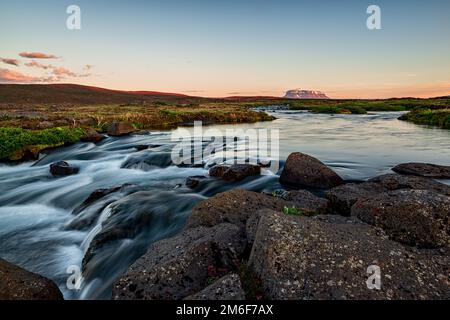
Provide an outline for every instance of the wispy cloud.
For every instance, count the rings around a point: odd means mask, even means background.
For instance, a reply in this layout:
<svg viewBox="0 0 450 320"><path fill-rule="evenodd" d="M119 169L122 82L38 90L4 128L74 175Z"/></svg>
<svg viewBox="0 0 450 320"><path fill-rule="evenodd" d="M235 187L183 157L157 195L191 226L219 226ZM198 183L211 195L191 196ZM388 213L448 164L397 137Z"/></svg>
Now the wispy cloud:
<svg viewBox="0 0 450 320"><path fill-rule="evenodd" d="M88 77L92 74L88 73L77 73L70 70L64 67L60 67L49 64L43 64L34 60L30 62L25 64L25 66L30 67L37 68L45 70L50 70L51 72L50 77L47 78L47 81L54 82L63 80L67 78L86 77ZM89 65L87 65L82 69L86 70L86 66L90 66L91 69L93 67Z"/></svg>
<svg viewBox="0 0 450 320"><path fill-rule="evenodd" d="M29 76L17 71L14 71L6 69L0 69L0 82L16 82L14 83L21 82L37 82L41 81L41 79L37 77L35 77Z"/></svg>
<svg viewBox="0 0 450 320"><path fill-rule="evenodd" d="M12 65L15 66L19 66L20 62L20 61L16 59L6 58L0 58L0 61L6 64Z"/></svg>
<svg viewBox="0 0 450 320"><path fill-rule="evenodd" d="M20 56L25 58L38 59L57 59L60 58L56 56L51 54L48 54L40 52L23 52L18 54L20 55Z"/></svg>
<svg viewBox="0 0 450 320"><path fill-rule="evenodd" d="M42 64L38 62L33 60L33 61L26 63L25 62L25 66L29 67L33 67L38 68L45 69L45 70L54 68L54 66L50 65Z"/></svg>

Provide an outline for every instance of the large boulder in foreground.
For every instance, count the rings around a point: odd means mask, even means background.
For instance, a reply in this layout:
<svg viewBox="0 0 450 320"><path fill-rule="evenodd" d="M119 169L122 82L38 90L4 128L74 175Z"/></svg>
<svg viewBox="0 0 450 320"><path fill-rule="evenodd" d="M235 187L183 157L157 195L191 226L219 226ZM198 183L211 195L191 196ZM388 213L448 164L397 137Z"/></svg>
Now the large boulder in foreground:
<svg viewBox="0 0 450 320"><path fill-rule="evenodd" d="M202 290L208 286L208 280L212 277L221 276L236 270L239 259L245 248L245 236L238 227L230 224L221 224L211 228L200 227L186 230L175 237L159 241L153 244L144 256L137 260L121 278L114 284L112 295L113 299L134 300L138 299L151 300L157 299L166 300L178 300L192 295Z"/></svg>
<svg viewBox="0 0 450 320"><path fill-rule="evenodd" d="M287 185L305 187L326 189L341 185L343 182L342 178L320 161L315 158L305 154L298 152L290 154L286 162L280 177L280 182Z"/></svg>
<svg viewBox="0 0 450 320"><path fill-rule="evenodd" d="M50 165L50 173L54 176L67 176L76 174L79 172L79 168L71 165L68 163L64 161L59 161Z"/></svg>
<svg viewBox="0 0 450 320"><path fill-rule="evenodd" d="M427 190L398 190L384 193L365 199L359 200L352 208L352 215L357 217L363 221L370 224L382 228L394 240L408 245L426 248L436 248L450 245L450 197Z"/></svg>
<svg viewBox="0 0 450 320"><path fill-rule="evenodd" d="M245 300L245 294L242 288L241 280L237 274L233 273L223 277L216 281L211 285L199 292L184 299L187 300L201 300L205 301L220 300Z"/></svg>
<svg viewBox="0 0 450 320"><path fill-rule="evenodd" d="M429 178L440 179L450 179L450 166L445 166L433 164L423 163L406 163L395 166L392 170L400 174L404 174L420 176Z"/></svg>
<svg viewBox="0 0 450 320"><path fill-rule="evenodd" d="M197 204L194 208L187 224L187 228L202 226L213 226L225 222L234 224L244 229L249 218L261 209L269 209L277 211L282 211L284 207L295 208L308 215L322 214L327 212L328 208L328 200L320 198L305 190L291 191L286 191L281 194L276 196L240 189L234 189L216 195Z"/></svg>
<svg viewBox="0 0 450 320"><path fill-rule="evenodd" d="M433 250L421 250L405 247L398 243L390 240L377 229L353 219L335 215L319 216L311 218L285 215L278 212L261 215L249 263L255 274L261 279L266 299L419 299L450 299L450 284L448 276L449 255ZM368 275L367 270L370 265L379 266L381 273L381 290L370 290L367 285Z"/></svg>
<svg viewBox="0 0 450 320"><path fill-rule="evenodd" d="M131 123L123 122L114 122L109 125L107 130L107 134L111 136L123 136L128 135L136 131L134 127Z"/></svg>
<svg viewBox="0 0 450 320"><path fill-rule="evenodd" d="M187 228L202 226L213 226L223 222L231 223L239 226L243 228L250 215L259 210L265 208L281 211L287 203L284 200L260 193L239 189L233 189L233 190L217 194L213 197L203 201L195 206L189 219L187 224Z"/></svg>
<svg viewBox="0 0 450 320"><path fill-rule="evenodd" d="M4 260L0 259L0 300L62 300L63 296L55 283L48 279L36 274L27 271Z"/></svg>

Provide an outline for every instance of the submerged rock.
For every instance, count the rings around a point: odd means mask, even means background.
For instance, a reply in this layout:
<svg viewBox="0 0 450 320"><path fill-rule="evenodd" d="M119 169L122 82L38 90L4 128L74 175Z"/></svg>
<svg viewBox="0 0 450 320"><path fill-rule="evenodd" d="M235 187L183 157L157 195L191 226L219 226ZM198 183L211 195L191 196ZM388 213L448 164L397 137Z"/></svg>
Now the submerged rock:
<svg viewBox="0 0 450 320"><path fill-rule="evenodd" d="M131 123L123 122L114 122L109 125L109 126L107 130L108 135L113 136L123 136L128 135L136 131L134 127Z"/></svg>
<svg viewBox="0 0 450 320"><path fill-rule="evenodd" d="M426 248L435 248L450 245L450 197L427 190L398 190L386 192L366 199L359 200L352 208L352 215L357 217L365 222L381 228L394 240L408 245Z"/></svg>
<svg viewBox="0 0 450 320"><path fill-rule="evenodd" d="M60 291L54 282L48 279L14 265L0 258L0 300L62 300L63 297Z"/></svg>
<svg viewBox="0 0 450 320"><path fill-rule="evenodd" d="M259 221L254 244L249 260L249 266L261 280L266 299L432 299L450 299L450 285L448 278L449 255L435 251L412 249L390 240L375 228L352 219L334 215L318 216L312 218L288 216L273 211L262 215ZM370 290L367 285L368 278L374 272L368 273L368 266L376 266L380 268L381 284L380 290Z"/></svg>
<svg viewBox="0 0 450 320"><path fill-rule="evenodd" d="M124 185L107 189L99 189L90 194L88 198L81 204L75 208L72 212L76 217L69 222L65 228L65 230L83 230L93 225L97 220L104 209L110 204L129 194L140 190L140 186L129 184L124 184Z"/></svg>
<svg viewBox="0 0 450 320"><path fill-rule="evenodd" d="M343 182L342 178L320 161L317 159L308 155L298 152L289 155L288 159L287 159L280 178L280 182L287 185L316 188L331 188L342 184Z"/></svg>
<svg viewBox="0 0 450 320"><path fill-rule="evenodd" d="M201 291L193 295L187 297L185 300L201 300L205 301L218 300L245 300L245 294L242 288L241 280L237 274L233 273L225 276L216 281L211 285L207 287Z"/></svg>
<svg viewBox="0 0 450 320"><path fill-rule="evenodd" d="M79 172L79 168L77 167L72 166L68 163L64 161L60 161L50 165L50 173L54 176L65 176L77 174Z"/></svg>
<svg viewBox="0 0 450 320"><path fill-rule="evenodd" d="M207 177L203 176L191 176L187 178L186 179L185 183L188 188L193 189L200 185L199 184L207 179Z"/></svg>
<svg viewBox="0 0 450 320"><path fill-rule="evenodd" d="M208 280L212 277L220 276L236 269L240 257L245 247L245 237L239 227L229 224L221 224L211 228L201 227L186 230L174 237L156 242L149 249L146 254L136 261L122 277L113 285L112 299L152 300L156 299L169 300L178 300L193 295L208 286Z"/></svg>
<svg viewBox="0 0 450 320"><path fill-rule="evenodd" d="M100 263L109 263L108 257L115 254L115 251L122 241L132 239L137 243L142 243L148 241L147 236L155 234L160 234L160 230L171 230L171 232L181 229L187 215L191 211L192 205L202 199L202 196L195 194L181 194L175 191L162 191L158 192L150 191L138 191L122 197L107 206L101 213L103 219L96 221L99 227L97 233L93 235L93 239L88 245L82 264L83 270L89 273L95 272L96 266Z"/></svg>
<svg viewBox="0 0 450 320"><path fill-rule="evenodd" d="M450 179L450 166L445 166L433 164L421 163L406 163L395 166L392 170L395 172L402 174L414 175L419 176L430 178L439 179Z"/></svg>
<svg viewBox="0 0 450 320"><path fill-rule="evenodd" d="M128 157L122 165L121 168L131 169L150 170L156 168L165 168L170 166L173 164L172 160L172 156L170 152L165 152L153 151L147 150L149 151L143 151Z"/></svg>

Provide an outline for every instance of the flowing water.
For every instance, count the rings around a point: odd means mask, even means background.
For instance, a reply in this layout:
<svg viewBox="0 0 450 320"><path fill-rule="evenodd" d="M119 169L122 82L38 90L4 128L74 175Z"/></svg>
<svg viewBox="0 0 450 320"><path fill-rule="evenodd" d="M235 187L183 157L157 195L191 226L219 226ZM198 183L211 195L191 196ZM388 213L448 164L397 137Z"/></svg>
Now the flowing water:
<svg viewBox="0 0 450 320"><path fill-rule="evenodd" d="M209 167L218 162L217 155L208 157L202 166L174 166L170 160L170 153L176 143L168 131L120 138L108 138L98 144L81 143L49 152L38 161L14 166L0 165L0 257L53 280L58 284L66 299L85 299L108 298L112 282L155 241L175 234L182 229L194 205L200 201L220 192L237 187L258 191L270 191L279 188L277 172L264 169L263 176L248 178L239 183L228 183L212 179L193 190L184 185L186 177L206 175ZM290 152L299 151L315 156L331 167L347 180L363 180L388 172L392 166L405 162L426 162L450 165L450 131L416 125L396 120L401 113L373 113L366 115L320 115L303 112L272 110L278 119L272 122L232 125L217 125L208 127L223 131L228 128L241 129L279 129L280 168ZM80 174L56 179L49 174L49 164L63 159L80 168ZM80 290L69 289L65 283L73 270L81 267L85 255L88 262L83 274L84 278ZM127 184L102 198L91 206L76 208L96 189L117 187ZM96 239L108 240L94 250L89 249ZM233 148L243 151L250 146L237 143ZM150 149L138 151L136 146L149 145Z"/></svg>

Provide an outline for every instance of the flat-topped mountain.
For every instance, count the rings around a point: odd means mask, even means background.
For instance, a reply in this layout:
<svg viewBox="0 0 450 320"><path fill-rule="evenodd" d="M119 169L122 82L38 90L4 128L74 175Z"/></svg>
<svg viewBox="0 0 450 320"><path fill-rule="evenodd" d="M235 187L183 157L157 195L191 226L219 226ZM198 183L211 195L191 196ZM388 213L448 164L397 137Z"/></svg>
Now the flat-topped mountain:
<svg viewBox="0 0 450 320"><path fill-rule="evenodd" d="M325 93L319 91L307 90L297 89L293 89L295 90L290 90L286 92L284 98L295 99L329 99L329 97L327 97Z"/></svg>

